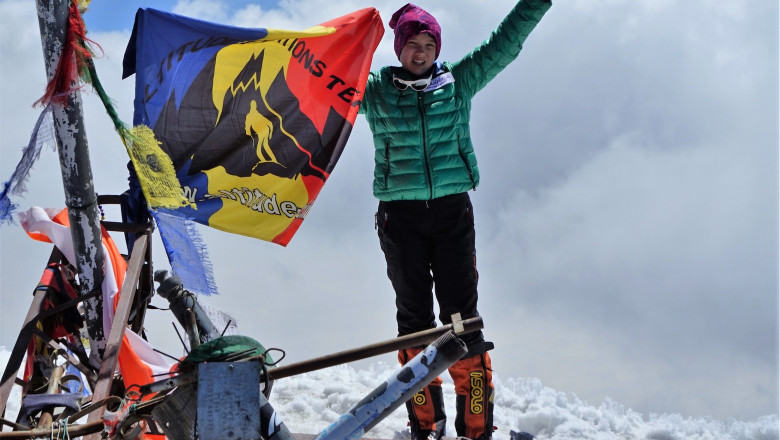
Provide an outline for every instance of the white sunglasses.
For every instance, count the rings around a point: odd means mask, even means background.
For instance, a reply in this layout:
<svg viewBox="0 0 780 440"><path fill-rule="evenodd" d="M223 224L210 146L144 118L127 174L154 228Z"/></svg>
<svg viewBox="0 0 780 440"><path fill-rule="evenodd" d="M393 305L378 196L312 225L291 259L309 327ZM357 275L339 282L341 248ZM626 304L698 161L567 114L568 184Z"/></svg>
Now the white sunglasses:
<svg viewBox="0 0 780 440"><path fill-rule="evenodd" d="M414 80L404 80L400 78L393 74L393 85L400 90L405 90L410 87L416 91L423 91L430 85L431 81L431 76L425 78Z"/></svg>

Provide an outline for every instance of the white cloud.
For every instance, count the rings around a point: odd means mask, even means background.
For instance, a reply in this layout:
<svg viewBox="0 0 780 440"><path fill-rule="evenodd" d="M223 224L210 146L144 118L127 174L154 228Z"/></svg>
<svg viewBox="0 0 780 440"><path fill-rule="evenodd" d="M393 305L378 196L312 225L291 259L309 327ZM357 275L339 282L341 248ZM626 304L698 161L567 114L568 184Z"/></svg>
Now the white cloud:
<svg viewBox="0 0 780 440"><path fill-rule="evenodd" d="M687 149L656 149L645 147L629 136L619 139L556 185L535 192L519 191L499 213L493 240L482 248L482 264L505 285L515 286L510 292L494 292L485 300L505 305L519 291L525 313L538 313L551 322L542 325L557 338L588 336L595 340L580 345L591 350L600 343L613 347L606 352L596 349L599 358L616 359L621 371L603 368L595 359L568 373L573 382L601 386L616 374L638 379L638 375L666 371L660 376L691 397L680 396L679 404L703 411L705 397L716 398L721 391L685 375L674 379L667 369L685 367L668 358L681 356L701 366L714 361L726 351L750 364L747 380L752 376L756 386L773 376L775 356L764 350L771 337L776 309L775 291L776 241L764 235L776 220L775 209L765 204L776 192L771 186L773 173L760 155L752 155L737 146L719 145ZM646 350L639 365L624 354L635 343ZM558 357L576 358L582 353L563 344ZM622 380L611 395L638 392ZM728 405L730 411L749 410L742 400L739 405ZM729 376L714 367L710 373ZM513 318L492 317L510 322Z"/></svg>
<svg viewBox="0 0 780 440"><path fill-rule="evenodd" d="M174 13L194 18L220 23L226 22L229 17L228 14L229 9L225 1L201 0L183 0L176 3L172 10Z"/></svg>

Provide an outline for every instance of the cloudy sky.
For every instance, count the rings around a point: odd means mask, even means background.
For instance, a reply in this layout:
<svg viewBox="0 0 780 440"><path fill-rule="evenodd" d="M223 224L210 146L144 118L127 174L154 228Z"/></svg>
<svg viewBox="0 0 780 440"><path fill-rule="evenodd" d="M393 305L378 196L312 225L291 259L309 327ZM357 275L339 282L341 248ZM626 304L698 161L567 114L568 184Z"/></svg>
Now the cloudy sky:
<svg viewBox="0 0 780 440"><path fill-rule="evenodd" d="M495 342L494 365L499 378L531 377L597 405L608 396L638 411L703 416L750 418L778 412L778 5L776 1L637 0L557 1L526 43L519 58L474 99L472 132L483 178L480 188L471 194L475 205L481 312L487 337ZM287 248L202 227L221 295L204 299L236 317L241 331L268 346L284 348L292 362L389 339L395 336L394 298L372 223L376 202L371 193L373 150L367 125L360 116L343 156L299 232ZM133 79L121 81L121 62L137 6L151 7L237 26L303 29L360 8L376 6L385 22L402 3L316 0L247 1L95 1L85 16L89 37L101 45L105 55L97 61L98 74L126 123L132 121ZM40 110L30 107L44 92L45 76L34 1L0 0L0 180L5 181L14 169ZM12 346L51 248L27 238L18 226L0 226L0 345ZM420 0L415 3L435 14L443 28L442 59L456 60L486 38L512 6L513 0ZM126 190L126 154L95 94L83 91L85 120L96 190L104 195ZM34 169L22 206L64 207L64 197L56 153L46 150ZM169 312L151 311L147 319L152 344L179 354ZM389 28L374 58L374 67L396 63ZM158 237L155 246L155 268L168 268Z"/></svg>

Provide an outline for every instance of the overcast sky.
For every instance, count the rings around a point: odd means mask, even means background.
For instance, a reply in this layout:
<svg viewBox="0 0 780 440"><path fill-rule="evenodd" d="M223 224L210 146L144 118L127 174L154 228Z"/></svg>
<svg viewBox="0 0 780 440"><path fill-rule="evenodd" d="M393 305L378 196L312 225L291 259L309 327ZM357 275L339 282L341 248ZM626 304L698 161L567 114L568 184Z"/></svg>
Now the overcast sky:
<svg viewBox="0 0 780 440"><path fill-rule="evenodd" d="M638 411L703 416L749 418L778 412L778 5L776 1L641 0L557 1L529 38L520 57L474 99L472 133L482 176L481 186L471 194L475 207L481 312L487 338L495 342L494 364L498 378L537 377L545 384L597 405L608 396ZM372 222L377 202L372 196L373 148L366 121L360 115L346 150L303 225L287 248L202 227L221 295L203 299L237 318L240 331L268 346L285 349L290 363L395 337L394 298ZM132 122L134 79L121 80L121 63L137 6L142 5L238 26L302 29L368 6L377 7L385 23L403 3L387 1L284 0L279 2L156 1L94 2L85 19L90 38L101 45L105 55L96 61L98 74L125 122ZM34 1L0 0L0 182L9 179L41 109L30 107L44 92L45 74ZM51 247L28 238L17 225L0 227L0 345L12 347ZM442 59L457 60L482 41L513 6L513 0L418 0L443 26ZM94 93L83 90L84 113L96 190L103 195L125 191L127 155ZM46 150L34 168L22 206L64 207L64 196L56 152ZM180 355L170 312L150 311L147 321L151 343ZM392 31L388 28L374 58L374 68L397 63L392 48ZM155 238L155 268L169 267L160 242ZM119 220L117 212L107 208L108 220Z"/></svg>

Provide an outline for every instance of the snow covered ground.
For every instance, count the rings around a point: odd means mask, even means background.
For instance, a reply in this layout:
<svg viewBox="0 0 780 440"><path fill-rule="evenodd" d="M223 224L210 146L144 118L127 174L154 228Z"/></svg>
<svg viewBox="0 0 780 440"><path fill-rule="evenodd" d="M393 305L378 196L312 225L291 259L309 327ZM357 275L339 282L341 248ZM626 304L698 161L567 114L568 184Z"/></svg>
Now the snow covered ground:
<svg viewBox="0 0 780 440"><path fill-rule="evenodd" d="M775 440L779 438L778 414L767 415L753 421L722 420L683 417L677 414L640 414L610 399L596 405L581 400L575 396L546 387L536 378L512 378L506 379L496 376L495 425L499 428L494 435L495 440L509 440L510 431L526 431L535 435L537 440L551 439L562 440L574 439L593 440L631 439L662 440ZM328 426L392 374L398 367L380 362L360 369L344 365L277 380L274 384L270 401L291 431L303 433L317 433ZM404 407L400 407L368 433L367 438L408 439L407 419ZM444 393L450 418L447 430L449 435L454 435L454 388L445 373ZM19 409L19 388L15 387L8 403L7 418L14 419ZM4 369L10 354L4 347L0 347L0 364Z"/></svg>

